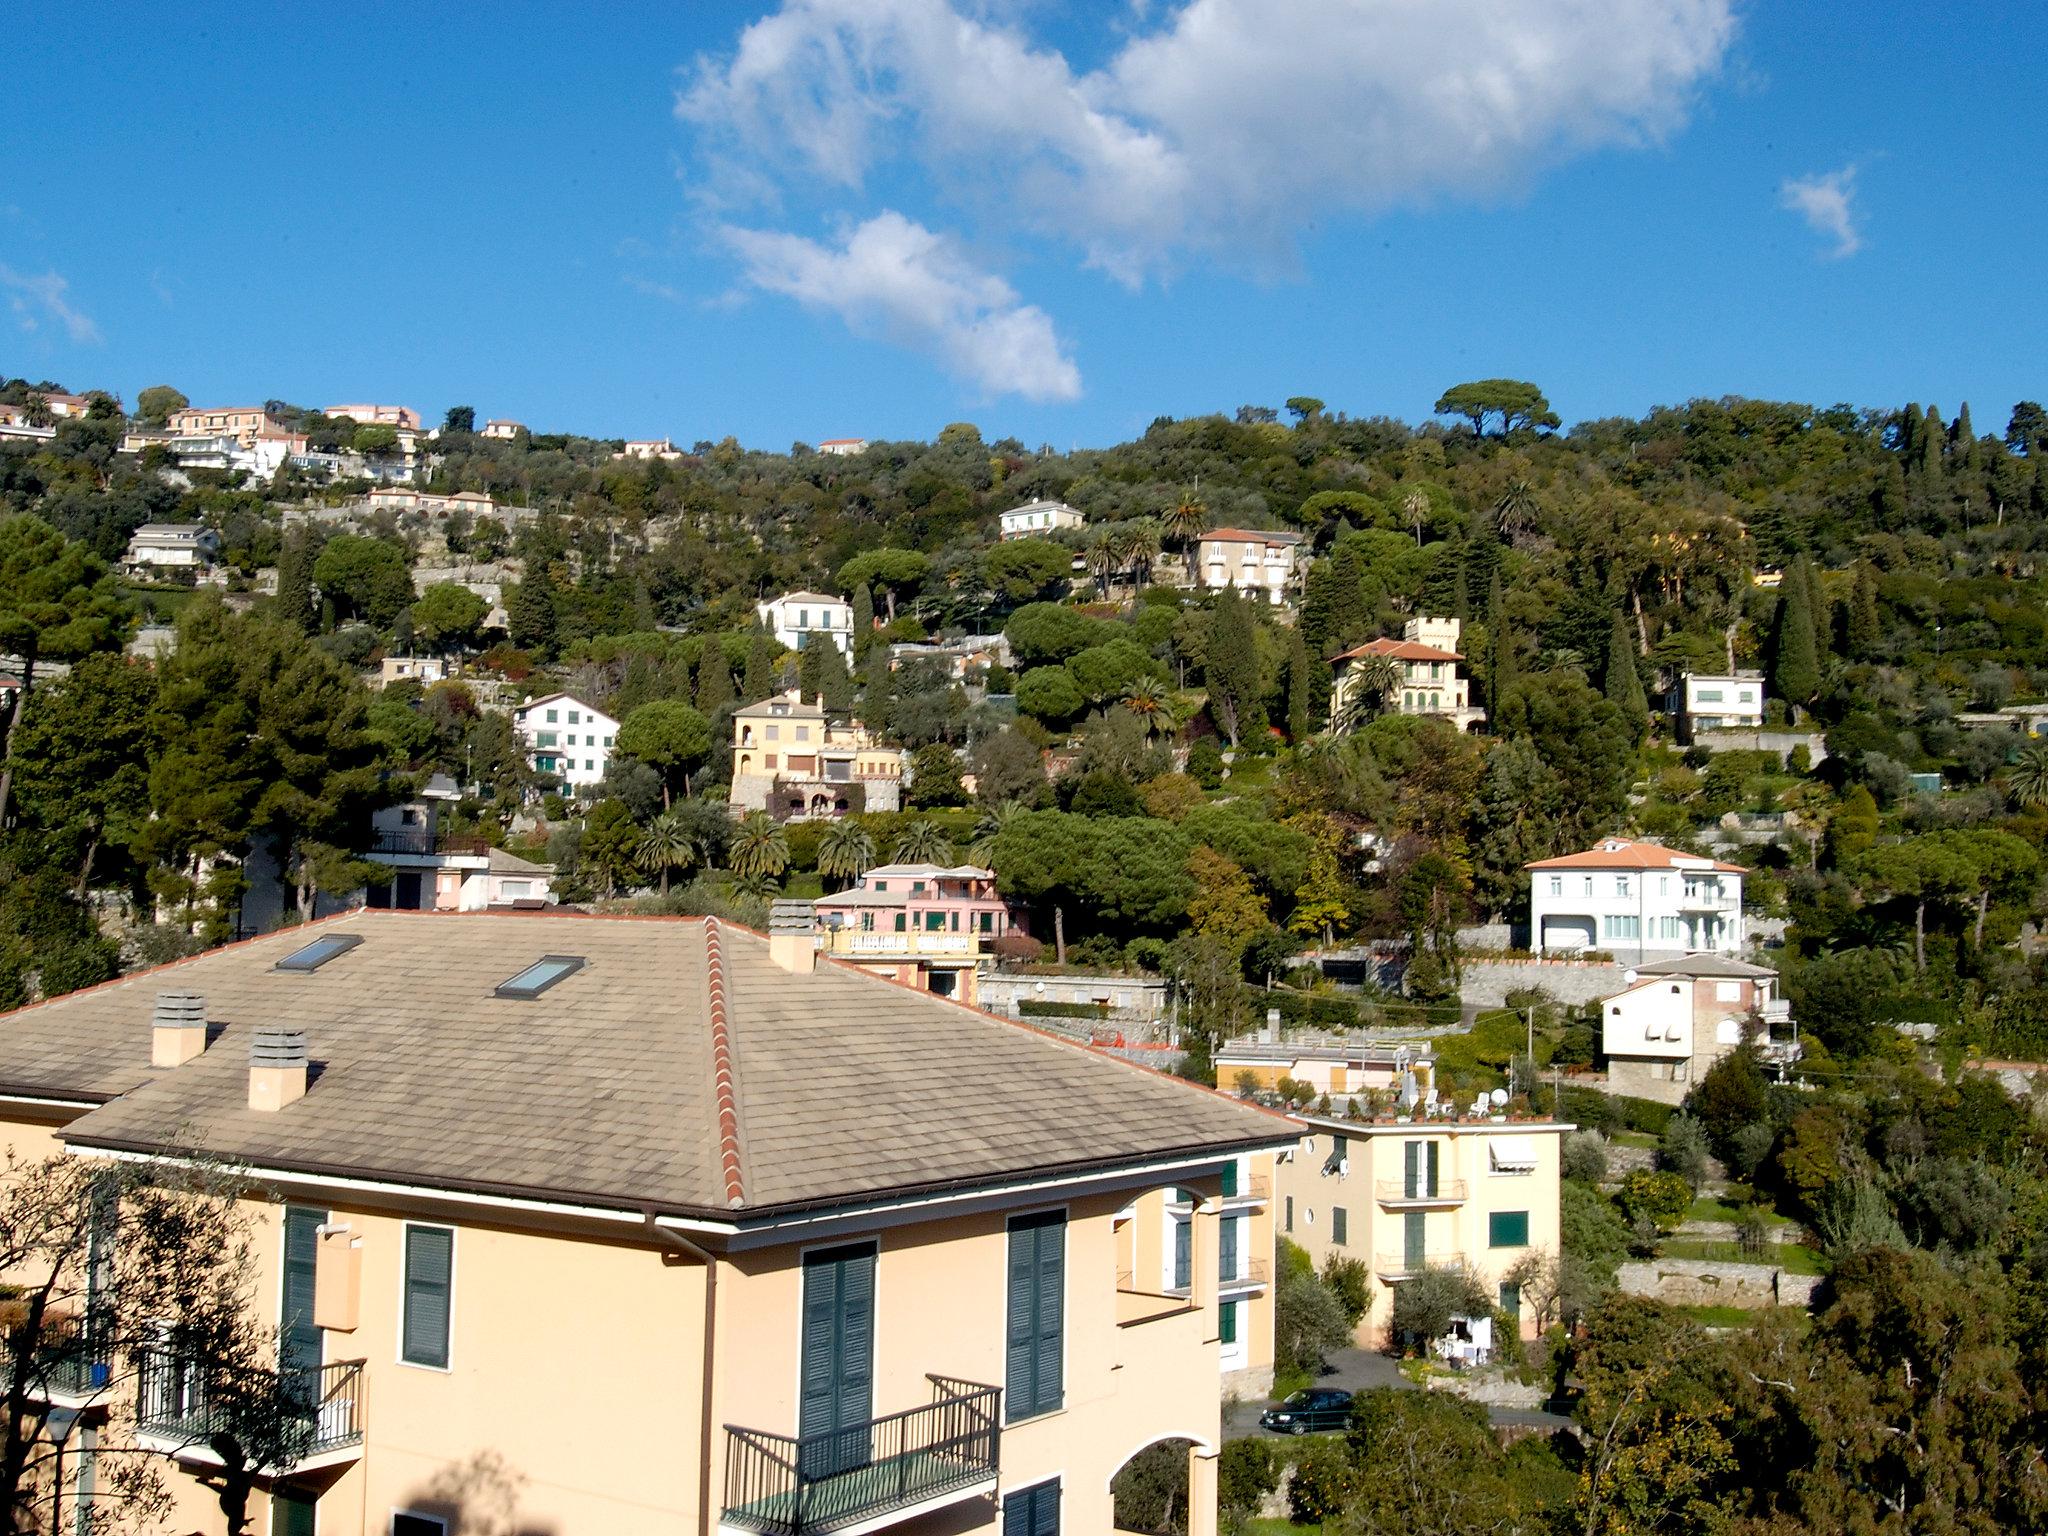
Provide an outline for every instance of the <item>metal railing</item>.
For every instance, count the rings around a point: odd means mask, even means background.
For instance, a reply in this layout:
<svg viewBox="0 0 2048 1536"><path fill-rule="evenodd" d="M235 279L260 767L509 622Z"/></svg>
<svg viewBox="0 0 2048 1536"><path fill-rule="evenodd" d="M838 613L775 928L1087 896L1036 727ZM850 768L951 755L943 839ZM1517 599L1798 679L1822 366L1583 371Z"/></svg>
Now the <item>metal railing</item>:
<svg viewBox="0 0 2048 1536"><path fill-rule="evenodd" d="M379 829L373 835L372 852L416 856L447 855L483 855L489 852L491 846L486 838L472 835L439 834L425 829Z"/></svg>
<svg viewBox="0 0 2048 1536"><path fill-rule="evenodd" d="M931 1374L932 1403L842 1429L791 1437L728 1425L723 1522L726 1526L773 1536L806 1536L835 1530L950 1493L995 1481L999 1458L999 1388Z"/></svg>
<svg viewBox="0 0 2048 1536"><path fill-rule="evenodd" d="M1415 1254L1399 1251L1392 1253L1383 1252L1375 1254L1374 1269L1383 1278L1412 1276L1426 1269L1462 1269L1465 1264L1464 1255L1454 1252L1428 1252Z"/></svg>
<svg viewBox="0 0 2048 1536"><path fill-rule="evenodd" d="M897 956L924 956L954 958L979 956L983 936L976 933L941 930L866 930L828 927L822 931L822 946L828 953L844 955Z"/></svg>
<svg viewBox="0 0 2048 1536"><path fill-rule="evenodd" d="M1439 1179L1434 1181L1418 1180L1412 1185L1404 1179L1384 1179L1376 1181L1376 1197L1380 1203L1392 1205L1409 1204L1451 1204L1464 1202L1468 1195L1468 1184L1464 1179Z"/></svg>
<svg viewBox="0 0 2048 1536"><path fill-rule="evenodd" d="M112 1377L111 1351L105 1342L103 1330L90 1325L64 1333L53 1332L41 1340L30 1364L30 1394L85 1398L107 1387ZM10 1341L0 1345L0 1390L12 1385L13 1355Z"/></svg>
<svg viewBox="0 0 2048 1536"><path fill-rule="evenodd" d="M1255 1258L1241 1259L1236 1274L1223 1274L1219 1280L1219 1289L1226 1292L1239 1291L1265 1287L1270 1284L1270 1265L1264 1258Z"/></svg>
<svg viewBox="0 0 2048 1536"><path fill-rule="evenodd" d="M263 1371L254 1379L235 1383L233 1392L224 1392L220 1369L163 1349L142 1350L137 1357L138 1398L137 1423L139 1432L188 1444L203 1444L220 1432L233 1432L239 1402L252 1402L258 1419L282 1418L291 1461L359 1444L363 1438L362 1360L341 1361L294 1371ZM263 1394L276 1392L276 1403L263 1405Z"/></svg>
<svg viewBox="0 0 2048 1536"><path fill-rule="evenodd" d="M1226 1205L1244 1204L1269 1201L1271 1197L1271 1180L1266 1174L1253 1174L1236 1179L1236 1189L1226 1189L1221 1197Z"/></svg>

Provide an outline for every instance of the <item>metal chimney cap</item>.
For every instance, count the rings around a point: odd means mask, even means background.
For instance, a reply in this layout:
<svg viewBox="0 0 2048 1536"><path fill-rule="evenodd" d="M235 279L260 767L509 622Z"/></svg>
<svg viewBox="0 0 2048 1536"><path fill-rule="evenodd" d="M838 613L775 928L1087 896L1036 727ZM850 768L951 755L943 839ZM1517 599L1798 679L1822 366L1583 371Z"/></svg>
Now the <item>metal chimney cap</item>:
<svg viewBox="0 0 2048 1536"><path fill-rule="evenodd" d="M309 1064L304 1030L267 1026L258 1029L252 1038L250 1059L252 1067L291 1068Z"/></svg>
<svg viewBox="0 0 2048 1536"><path fill-rule="evenodd" d="M166 991L156 994L151 1020L152 1027L168 1029L204 1028L206 1024L205 999L202 993L184 991Z"/></svg>
<svg viewBox="0 0 2048 1536"><path fill-rule="evenodd" d="M786 899L775 899L771 904L769 930L771 934L808 934L812 932L815 920L814 904L810 900Z"/></svg>

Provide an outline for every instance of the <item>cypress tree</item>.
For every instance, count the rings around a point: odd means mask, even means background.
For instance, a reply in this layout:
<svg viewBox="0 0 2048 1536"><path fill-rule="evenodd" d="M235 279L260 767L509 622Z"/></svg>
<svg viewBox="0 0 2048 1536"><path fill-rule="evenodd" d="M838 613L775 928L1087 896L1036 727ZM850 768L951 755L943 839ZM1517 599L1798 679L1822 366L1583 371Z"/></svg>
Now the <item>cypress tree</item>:
<svg viewBox="0 0 2048 1536"><path fill-rule="evenodd" d="M1937 406L1929 405L1926 410L1923 426L1918 438L1921 477L1930 487L1938 486L1941 480L1943 465L1942 457L1946 430Z"/></svg>
<svg viewBox="0 0 2048 1536"><path fill-rule="evenodd" d="M1514 640L1506 613L1501 577L1497 569L1493 575L1489 588L1486 698L1489 718L1497 721L1502 698L1516 678Z"/></svg>
<svg viewBox="0 0 2048 1536"><path fill-rule="evenodd" d="M855 656L857 660L865 656L874 643L874 608L871 590L868 584L862 582L856 586L852 599L852 627Z"/></svg>
<svg viewBox="0 0 2048 1536"><path fill-rule="evenodd" d="M544 572L537 571L520 582L514 590L507 612L509 636L515 646L545 655L553 646L557 631L556 599L552 583Z"/></svg>
<svg viewBox="0 0 2048 1536"><path fill-rule="evenodd" d="M1298 627L1290 631L1287 656L1286 727L1290 741L1297 743L1306 740L1312 728L1312 692L1309 651Z"/></svg>
<svg viewBox="0 0 2048 1536"><path fill-rule="evenodd" d="M1806 573L1795 566L1781 585L1775 628L1772 688L1787 704L1807 705L1818 692L1821 681L1814 617L1811 605L1811 583ZM1803 556L1797 566L1805 564Z"/></svg>
<svg viewBox="0 0 2048 1536"><path fill-rule="evenodd" d="M852 677L839 647L828 638L813 637L814 643L806 645L800 653L799 684L808 699L822 699L826 709L835 714L851 712L855 694Z"/></svg>
<svg viewBox="0 0 2048 1536"><path fill-rule="evenodd" d="M750 640L741 688L741 702L747 704L755 703L770 696L776 690L770 638L766 631L757 627Z"/></svg>
<svg viewBox="0 0 2048 1536"><path fill-rule="evenodd" d="M309 534L302 530L287 540L280 558L275 613L281 623L299 634L313 633L318 616L313 594L312 571L317 551Z"/></svg>
<svg viewBox="0 0 2048 1536"><path fill-rule="evenodd" d="M1974 465L1977 455L1977 443L1972 424L1969 406L1966 400L1961 405L1958 417L1954 425L1952 440L1955 460L1959 465L1966 468Z"/></svg>
<svg viewBox="0 0 2048 1536"><path fill-rule="evenodd" d="M1824 588L1818 569L1810 559L1802 557L1796 567L1802 572L1806 584L1809 612L1812 616L1817 658L1824 661L1831 652L1831 628L1829 620L1830 608L1826 601Z"/></svg>
<svg viewBox="0 0 2048 1536"><path fill-rule="evenodd" d="M694 707L708 719L716 721L720 711L732 705L735 701L733 673L718 635L709 636L699 663Z"/></svg>
<svg viewBox="0 0 2048 1536"><path fill-rule="evenodd" d="M1630 726L1635 740L1640 741L1647 731L1649 710L1626 620L1618 610L1613 617L1603 680L1603 690L1606 698L1615 705Z"/></svg>
<svg viewBox="0 0 2048 1536"><path fill-rule="evenodd" d="M1452 616L1458 621L1461 631L1470 624L1470 607L1468 565L1470 547L1469 543L1460 547L1452 595Z"/></svg>
<svg viewBox="0 0 2048 1536"><path fill-rule="evenodd" d="M1216 599L1207 650L1205 677L1213 711L1225 727L1233 746L1265 729L1267 724L1259 687L1259 670L1256 639L1250 612L1232 589L1226 589Z"/></svg>
<svg viewBox="0 0 2048 1536"><path fill-rule="evenodd" d="M1846 631L1848 654L1851 660L1868 662L1875 659L1881 642L1881 624L1874 571L1869 562L1865 561L1857 565L1848 612Z"/></svg>

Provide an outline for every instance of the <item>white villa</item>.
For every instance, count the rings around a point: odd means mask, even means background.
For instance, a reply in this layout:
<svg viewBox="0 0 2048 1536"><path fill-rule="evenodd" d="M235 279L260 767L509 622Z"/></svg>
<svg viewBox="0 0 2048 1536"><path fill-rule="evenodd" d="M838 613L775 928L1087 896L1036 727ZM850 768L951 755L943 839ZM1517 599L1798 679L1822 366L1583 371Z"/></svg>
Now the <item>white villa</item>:
<svg viewBox="0 0 2048 1536"><path fill-rule="evenodd" d="M567 693L555 693L517 706L513 712L515 728L526 745L528 758L536 772L556 774L571 788L594 786L604 779L618 729L618 721Z"/></svg>
<svg viewBox="0 0 2048 1536"><path fill-rule="evenodd" d="M214 564L219 555L219 538L211 529L196 523L145 524L131 537L123 561L131 569L165 568L202 570Z"/></svg>
<svg viewBox="0 0 2048 1536"><path fill-rule="evenodd" d="M1702 730L1731 729L1754 730L1762 727L1766 695L1761 673L1753 670L1717 675L1684 673L1671 701L1674 711L1681 714L1691 729Z"/></svg>
<svg viewBox="0 0 2048 1536"><path fill-rule="evenodd" d="M1655 843L1616 837L1583 852L1525 865L1531 875L1531 947L1542 956L1603 949L1622 961L1638 963L1699 953L1740 956L1746 941L1742 902L1744 867L1678 852Z"/></svg>
<svg viewBox="0 0 2048 1536"><path fill-rule="evenodd" d="M1085 521L1084 514L1078 509L1057 500L1037 500L1004 512L1000 515L1000 540L1006 541L1045 536L1058 529L1081 527Z"/></svg>
<svg viewBox="0 0 2048 1536"><path fill-rule="evenodd" d="M852 605L844 599L811 591L797 591L757 604L757 613L761 622L783 646L800 651L815 637L830 639L850 661L853 652Z"/></svg>
<svg viewBox="0 0 2048 1536"><path fill-rule="evenodd" d="M1773 995L1778 975L1770 969L1720 955L1697 955L1647 964L1626 972L1627 988L1602 1000L1602 1049L1609 1062L1609 1091L1675 1104L1719 1061L1741 1045L1747 1029L1759 1029L1759 1047L1768 1060L1788 1063L1800 1054L1796 1041L1773 1041L1771 1027L1790 1025L1790 1003Z"/></svg>

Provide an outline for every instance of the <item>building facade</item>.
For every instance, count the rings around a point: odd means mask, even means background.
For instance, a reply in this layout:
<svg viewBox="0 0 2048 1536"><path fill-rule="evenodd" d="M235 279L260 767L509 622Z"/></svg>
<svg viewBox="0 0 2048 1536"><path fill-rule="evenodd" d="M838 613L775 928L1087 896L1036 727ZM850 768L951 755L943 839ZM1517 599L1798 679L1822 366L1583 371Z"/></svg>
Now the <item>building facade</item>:
<svg viewBox="0 0 2048 1536"><path fill-rule="evenodd" d="M997 890L995 871L972 865L950 866L916 863L881 865L859 876L854 887L812 903L821 950L849 963L879 971L909 986L979 1005L978 975L994 941L1020 928Z"/></svg>
<svg viewBox="0 0 2048 1536"><path fill-rule="evenodd" d="M250 942L0 1017L8 1073L0 1134L20 1157L222 1159L246 1171L256 1256L251 1319L304 1408L302 1448L259 1472L255 1536L452 1536L480 1529L643 1536L720 1532L1095 1533L1113 1529L1111 1480L1136 1451L1172 1439L1189 1457L1188 1536L1213 1536L1224 1373L1271 1355L1246 1273L1271 1246L1255 1228L1262 1162L1296 1139L1284 1119L816 958L813 952L710 921L360 912ZM140 1341L67 1374L38 1364L27 1389L76 1413L59 1500L93 1506L92 1437L127 1432L163 1456L174 1502L165 1528L215 1535L208 1361ZM535 1392L545 1382L598 1383L615 1410L595 1414L585 1392Z"/></svg>
<svg viewBox="0 0 2048 1536"><path fill-rule="evenodd" d="M1009 541L1026 538L1042 538L1059 529L1080 528L1085 522L1085 516L1080 510L1057 500L1037 500L1004 512L1000 516L1000 540Z"/></svg>
<svg viewBox="0 0 2048 1536"><path fill-rule="evenodd" d="M569 694L557 693L523 703L512 710L515 727L526 746L530 763L536 772L557 775L572 790L595 786L604 779L618 730L618 721Z"/></svg>
<svg viewBox="0 0 2048 1536"><path fill-rule="evenodd" d="M1626 963L1678 957L1698 951L1738 957L1747 944L1743 908L1744 867L1675 851L1651 842L1612 837L1591 850L1525 865L1531 876L1531 948L1545 955L1601 950Z"/></svg>
<svg viewBox="0 0 2048 1536"><path fill-rule="evenodd" d="M1286 532L1227 528L1208 531L1199 536L1192 562L1185 567L1186 584L1204 590L1236 589L1242 594L1263 596L1270 604L1280 605L1294 589L1296 576L1296 550L1302 536Z"/></svg>
<svg viewBox="0 0 2048 1536"><path fill-rule="evenodd" d="M123 564L134 570L170 569L201 570L211 567L219 558L219 536L203 524L146 524L130 538Z"/></svg>
<svg viewBox="0 0 2048 1536"><path fill-rule="evenodd" d="M506 419L489 419L482 427L480 435L488 439L503 441L513 441L529 430L524 423Z"/></svg>
<svg viewBox="0 0 2048 1536"><path fill-rule="evenodd" d="M421 430L421 418L416 410L406 406L367 403L356 403L329 406L321 413L330 418L348 417L359 425L387 425L413 432Z"/></svg>
<svg viewBox="0 0 2048 1536"><path fill-rule="evenodd" d="M1720 955L1699 955L1641 965L1629 971L1627 988L1601 1001L1602 1053L1608 1060L1608 1091L1677 1105L1715 1064L1753 1037L1762 1057L1775 1065L1788 1065L1800 1055L1788 1001L1775 995L1778 975L1770 969Z"/></svg>
<svg viewBox="0 0 2048 1536"><path fill-rule="evenodd" d="M1371 1304L1356 1329L1359 1344L1376 1349L1389 1342L1395 1289L1426 1268L1458 1268L1471 1275L1500 1312L1520 1317L1523 1337L1535 1337L1538 1323L1510 1272L1527 1257L1559 1252L1559 1195L1563 1123L1432 1113L1418 1105L1410 1117L1367 1122L1297 1116L1302 1133L1298 1146L1280 1157L1276 1173L1279 1233L1308 1251L1319 1271L1332 1254L1358 1260L1371 1270Z"/></svg>
<svg viewBox="0 0 2048 1536"><path fill-rule="evenodd" d="M1399 686L1387 694L1382 705L1390 713L1437 716L1451 721L1459 731L1475 730L1486 722L1485 711L1470 704L1469 681L1459 670L1464 658L1457 650L1461 628L1459 619L1423 617L1408 620L1402 641L1379 638L1332 658L1333 685L1330 717L1336 729L1355 717L1362 672L1360 663L1376 657L1390 657L1400 666Z"/></svg>
<svg viewBox="0 0 2048 1536"><path fill-rule="evenodd" d="M1232 1039L1212 1048L1218 1086L1233 1091L1275 1092L1284 1078L1337 1101L1369 1094L1396 1095L1411 1078L1425 1092L1434 1079L1434 1059L1425 1042L1405 1043L1311 1035L1282 1040L1274 1029L1257 1036Z"/></svg>
<svg viewBox="0 0 2048 1536"><path fill-rule="evenodd" d="M172 412L167 419L168 432L177 437L229 437L246 447L252 445L259 435L269 434L290 435L285 423L261 407L229 407L204 409L187 408Z"/></svg>
<svg viewBox="0 0 2048 1536"><path fill-rule="evenodd" d="M807 702L798 688L734 711L729 805L736 815L760 809L780 820L836 819L861 812L899 809L908 753L880 742L857 720L832 720L820 702Z"/></svg>
<svg viewBox="0 0 2048 1536"><path fill-rule="evenodd" d="M1760 672L1751 671L1717 675L1684 673L1670 703L1673 711L1682 717L1680 724L1688 740L1693 730L1754 730L1762 728L1766 701L1764 681Z"/></svg>
<svg viewBox="0 0 2048 1536"><path fill-rule="evenodd" d="M850 663L854 647L852 606L849 602L834 596L808 591L797 591L757 604L757 616L778 642L789 649L800 651L808 645L827 642L835 644Z"/></svg>
<svg viewBox="0 0 2048 1536"><path fill-rule="evenodd" d="M837 438L824 440L819 443L817 450L820 454L828 456L856 456L866 451L869 446L869 440L862 438Z"/></svg>
<svg viewBox="0 0 2048 1536"><path fill-rule="evenodd" d="M673 461L681 459L683 455L667 437L661 439L626 441L615 458L652 461Z"/></svg>

